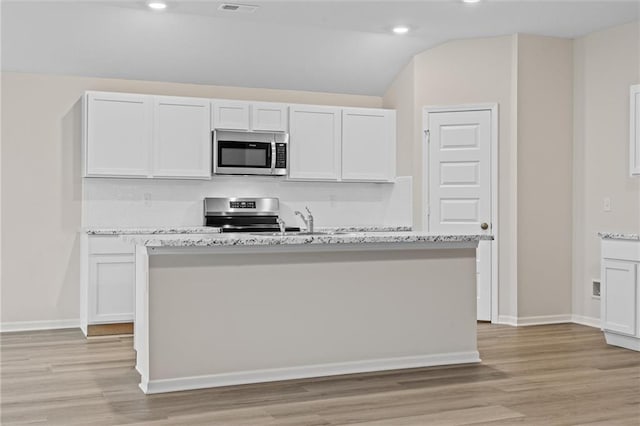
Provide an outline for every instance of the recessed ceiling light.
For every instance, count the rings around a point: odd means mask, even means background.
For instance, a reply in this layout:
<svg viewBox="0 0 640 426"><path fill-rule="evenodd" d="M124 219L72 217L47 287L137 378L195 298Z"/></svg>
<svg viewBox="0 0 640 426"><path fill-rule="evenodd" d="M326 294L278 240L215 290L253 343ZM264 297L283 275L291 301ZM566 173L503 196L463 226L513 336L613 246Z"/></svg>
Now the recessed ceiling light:
<svg viewBox="0 0 640 426"><path fill-rule="evenodd" d="M406 26L396 26L391 30L396 34L406 34L408 31L409 33L409 28Z"/></svg>
<svg viewBox="0 0 640 426"><path fill-rule="evenodd" d="M167 8L167 4L163 1L159 0L151 0L147 1L147 6L152 9L155 10L163 10Z"/></svg>
<svg viewBox="0 0 640 426"><path fill-rule="evenodd" d="M463 2L469 4L478 3L482 0L462 0Z"/></svg>

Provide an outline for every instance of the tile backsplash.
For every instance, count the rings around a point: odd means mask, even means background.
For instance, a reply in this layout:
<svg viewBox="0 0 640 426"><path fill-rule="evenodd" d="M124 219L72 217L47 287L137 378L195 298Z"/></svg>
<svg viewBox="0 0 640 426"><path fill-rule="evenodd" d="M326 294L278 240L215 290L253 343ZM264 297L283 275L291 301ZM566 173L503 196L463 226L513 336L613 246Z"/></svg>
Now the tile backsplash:
<svg viewBox="0 0 640 426"><path fill-rule="evenodd" d="M411 226L412 218L412 184L411 177L398 177L395 184L308 182L288 182L278 178L245 176L216 176L210 181L85 178L83 184L83 227L185 226L201 225L203 220L202 201L204 197L252 197L279 197L281 216L291 226L300 225L294 214L295 210L303 210L306 205L312 210L317 226L378 225Z"/></svg>

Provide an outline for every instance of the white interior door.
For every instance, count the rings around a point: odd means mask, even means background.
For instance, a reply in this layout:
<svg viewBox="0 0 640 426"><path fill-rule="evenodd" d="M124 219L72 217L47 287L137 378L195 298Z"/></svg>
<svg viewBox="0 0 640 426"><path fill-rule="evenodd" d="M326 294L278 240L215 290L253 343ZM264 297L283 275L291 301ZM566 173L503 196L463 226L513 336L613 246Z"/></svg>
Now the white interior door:
<svg viewBox="0 0 640 426"><path fill-rule="evenodd" d="M488 109L481 110L429 112L426 120L428 135L427 170L428 168L427 206L429 232L455 234L476 234L491 233L492 204L491 195L491 153L492 111ZM477 253L477 319L491 321L491 294L492 254L490 241L480 241Z"/></svg>

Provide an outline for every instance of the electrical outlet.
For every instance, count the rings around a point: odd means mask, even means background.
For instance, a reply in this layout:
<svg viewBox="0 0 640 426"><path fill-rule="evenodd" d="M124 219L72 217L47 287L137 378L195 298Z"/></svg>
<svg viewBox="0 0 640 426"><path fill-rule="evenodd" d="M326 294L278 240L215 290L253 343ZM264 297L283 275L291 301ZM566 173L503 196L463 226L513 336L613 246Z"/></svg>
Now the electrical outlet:
<svg viewBox="0 0 640 426"><path fill-rule="evenodd" d="M151 203L152 198L152 194L150 193L144 193L143 200L144 198L144 205L147 206L151 206L152 202Z"/></svg>
<svg viewBox="0 0 640 426"><path fill-rule="evenodd" d="M610 212L611 210L611 198L609 197L605 197L603 200L603 210L606 212Z"/></svg>

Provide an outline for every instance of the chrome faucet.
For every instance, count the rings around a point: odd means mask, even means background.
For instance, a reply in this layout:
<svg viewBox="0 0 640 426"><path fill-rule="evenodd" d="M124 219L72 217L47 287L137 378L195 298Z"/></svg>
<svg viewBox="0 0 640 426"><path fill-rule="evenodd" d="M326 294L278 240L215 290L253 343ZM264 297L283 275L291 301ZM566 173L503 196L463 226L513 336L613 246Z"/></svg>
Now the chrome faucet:
<svg viewBox="0 0 640 426"><path fill-rule="evenodd" d="M279 217L276 220L280 230L281 234L285 235L284 234L286 230L286 226L284 220Z"/></svg>
<svg viewBox="0 0 640 426"><path fill-rule="evenodd" d="M295 211L294 214L300 216L304 223L306 227L306 232L313 233L314 231L314 219L310 210L308 207L305 207L306 211L307 211L308 215L307 217L303 216L305 215L299 211Z"/></svg>

